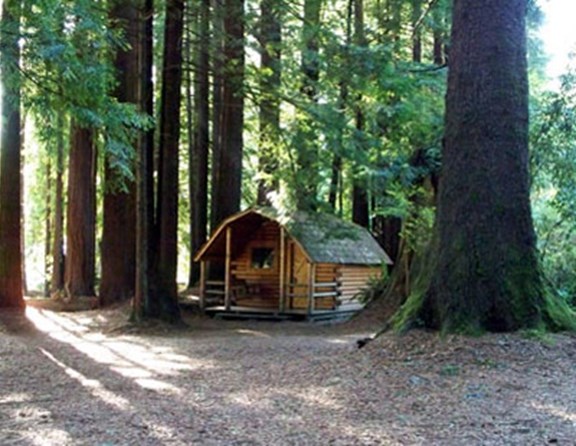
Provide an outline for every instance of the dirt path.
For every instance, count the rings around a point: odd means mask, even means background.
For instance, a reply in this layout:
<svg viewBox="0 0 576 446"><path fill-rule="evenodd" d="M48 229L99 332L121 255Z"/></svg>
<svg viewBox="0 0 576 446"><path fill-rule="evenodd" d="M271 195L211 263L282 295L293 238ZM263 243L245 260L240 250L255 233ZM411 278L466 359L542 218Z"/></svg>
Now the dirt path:
<svg viewBox="0 0 576 446"><path fill-rule="evenodd" d="M552 336L545 340L530 340L518 335L487 336L481 339L449 338L441 341L434 335L417 331L401 338L386 336L357 351L358 327L319 327L300 323L226 322L192 318L190 328L167 332L163 326L149 327L144 334L116 328L125 317L121 310L103 312L59 313L29 308L28 315L35 328L4 314L0 320L0 445L388 445L509 445L576 444L576 339L569 336Z"/></svg>

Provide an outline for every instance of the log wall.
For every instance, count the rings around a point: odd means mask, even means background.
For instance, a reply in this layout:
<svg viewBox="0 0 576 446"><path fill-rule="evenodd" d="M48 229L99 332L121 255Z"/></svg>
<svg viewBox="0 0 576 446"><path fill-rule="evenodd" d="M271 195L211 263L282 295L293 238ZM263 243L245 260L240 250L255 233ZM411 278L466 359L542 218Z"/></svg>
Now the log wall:
<svg viewBox="0 0 576 446"><path fill-rule="evenodd" d="M338 279L341 284L340 288L341 294L340 296L341 308L354 303L355 302L354 297L361 289L366 288L370 279L380 277L381 273L381 266L341 265L340 265L338 269Z"/></svg>

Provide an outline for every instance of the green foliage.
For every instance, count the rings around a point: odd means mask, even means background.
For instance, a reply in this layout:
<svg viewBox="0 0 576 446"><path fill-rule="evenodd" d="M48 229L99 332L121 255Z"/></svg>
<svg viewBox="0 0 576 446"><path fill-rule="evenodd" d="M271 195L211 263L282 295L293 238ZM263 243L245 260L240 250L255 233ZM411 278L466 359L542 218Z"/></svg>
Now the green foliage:
<svg viewBox="0 0 576 446"><path fill-rule="evenodd" d="M131 105L119 103L112 95L116 82L111 57L117 49L125 48L126 43L121 33L109 22L105 2L88 0L65 1L55 0L25 1L23 5L22 47L23 105L35 117L41 141L46 142L51 139L59 115L69 115L80 125L98 130L104 141L104 148L119 179L132 179L133 143L138 131L150 127L153 123L150 118L141 114ZM124 186L121 180L118 185Z"/></svg>
<svg viewBox="0 0 576 446"><path fill-rule="evenodd" d="M576 305L576 272L573 266L576 262L576 209L573 205L576 201L576 128L574 124L576 117L576 73L571 69L561 80L561 86L559 92L546 92L540 96L535 104L533 112L531 134L532 150L531 154L532 188L535 224L539 237L539 245L544 272L550 284L567 303Z"/></svg>
<svg viewBox="0 0 576 446"><path fill-rule="evenodd" d="M349 196L353 180L365 186L376 201L372 214L382 214L389 205L397 205L387 194L390 189L400 190L414 177L430 172L429 168L410 168L410 157L419 149L439 151L443 122L445 71L429 64L430 47L425 55L425 64L410 63L411 34L402 32L398 38L388 31L384 11L372 9L367 2L365 12L364 41L360 43L348 34L348 2L339 1L324 7L320 25L315 30L319 51L314 61L319 67L320 79L314 86L316 100L312 102L303 86L302 59L298 48L302 48L302 14L295 5L283 3L282 87L276 92L260 91L261 80L270 74L259 68L258 61L248 60L246 86L249 98L254 100L248 107L245 149L248 159L244 185L244 198L249 202L256 196L254 178L262 178L257 161L260 142L251 129L256 128L258 101L270 95L282 101L282 127L275 137L278 166L274 174L282 186L277 197L285 206L293 207L305 183L311 176L316 177L317 192L306 198L323 211L334 211L328 207L326 198L330 190L334 157L341 158L343 177L339 184L339 192L344 198L342 206L337 212L346 216L350 209ZM422 31L429 36L436 27L445 33L447 8L444 1L439 1L422 23ZM409 9L401 2L394 2L391 11L398 7L402 22L409 20ZM255 28L257 24L248 19L248 30ZM307 169L298 168L303 158ZM359 113L362 117L362 126L357 126ZM414 192L407 190L404 199Z"/></svg>

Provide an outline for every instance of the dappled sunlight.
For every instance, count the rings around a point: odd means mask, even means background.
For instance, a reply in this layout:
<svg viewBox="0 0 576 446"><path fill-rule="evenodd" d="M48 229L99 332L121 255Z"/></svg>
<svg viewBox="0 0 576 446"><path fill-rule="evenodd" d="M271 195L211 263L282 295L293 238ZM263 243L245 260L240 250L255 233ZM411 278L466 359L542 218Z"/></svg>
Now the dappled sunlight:
<svg viewBox="0 0 576 446"><path fill-rule="evenodd" d="M247 335L256 336L254 337L272 338L272 336L266 333L259 331L248 329L237 329L236 332L240 334Z"/></svg>
<svg viewBox="0 0 576 446"><path fill-rule="evenodd" d="M546 404L532 403L531 406L539 410L546 412L559 418L574 423L576 426L576 411L570 411L566 409L568 408L555 406L550 404Z"/></svg>
<svg viewBox="0 0 576 446"><path fill-rule="evenodd" d="M30 401L32 397L29 393L13 393L1 397L0 400L0 404L18 403L22 403Z"/></svg>
<svg viewBox="0 0 576 446"><path fill-rule="evenodd" d="M64 316L48 311L31 308L27 308L27 316L35 325L39 329L58 341L63 342L83 353L98 363L108 366L112 370L127 378L133 379L136 384L148 389L178 392L177 388L168 383L160 382L158 378L163 377L176 376L183 372L189 372L195 370L215 367L209 360L193 358L175 353L171 349L162 347L151 347L122 339L110 338L100 333L90 333L86 327ZM85 318L84 322L89 323L89 319Z"/></svg>
<svg viewBox="0 0 576 446"><path fill-rule="evenodd" d="M39 350L51 361L63 370L70 377L79 383L94 396L100 399L104 402L118 409L127 410L131 408L130 402L114 393L106 390L98 380L90 379L78 371L68 366L56 358L53 354L42 348Z"/></svg>
<svg viewBox="0 0 576 446"><path fill-rule="evenodd" d="M150 378L139 378L135 379L135 383L141 387L150 390L158 391L167 392L175 394L180 394L182 390L177 387L163 381L158 380Z"/></svg>
<svg viewBox="0 0 576 446"><path fill-rule="evenodd" d="M326 342L332 344L342 345L349 344L353 341L351 338L346 338L341 337L337 338L332 338L326 339ZM353 339L357 339L359 337L357 336Z"/></svg>
<svg viewBox="0 0 576 446"><path fill-rule="evenodd" d="M20 432L21 438L19 442L13 444L28 444L40 446L45 446L48 444L58 445L56 444L71 444L72 439L69 433L64 430L51 426L49 427L43 427L40 432L33 430L35 431Z"/></svg>

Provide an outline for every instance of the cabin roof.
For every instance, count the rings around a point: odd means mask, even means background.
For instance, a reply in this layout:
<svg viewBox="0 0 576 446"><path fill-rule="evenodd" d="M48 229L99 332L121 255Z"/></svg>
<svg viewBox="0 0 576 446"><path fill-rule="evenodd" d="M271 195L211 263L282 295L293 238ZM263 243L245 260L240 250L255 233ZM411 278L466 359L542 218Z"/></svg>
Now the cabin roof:
<svg viewBox="0 0 576 446"><path fill-rule="evenodd" d="M222 222L207 242L198 252L195 257L196 261L209 258L219 257L225 247L225 228L231 225L233 229L233 244L235 239L246 240L264 221L274 221L284 228L290 237L299 244L310 261L317 263L355 264L362 265L392 264L390 258L366 229L353 223L345 221L329 214L313 213L298 211L283 213L272 208L262 207L256 207L231 216Z"/></svg>

